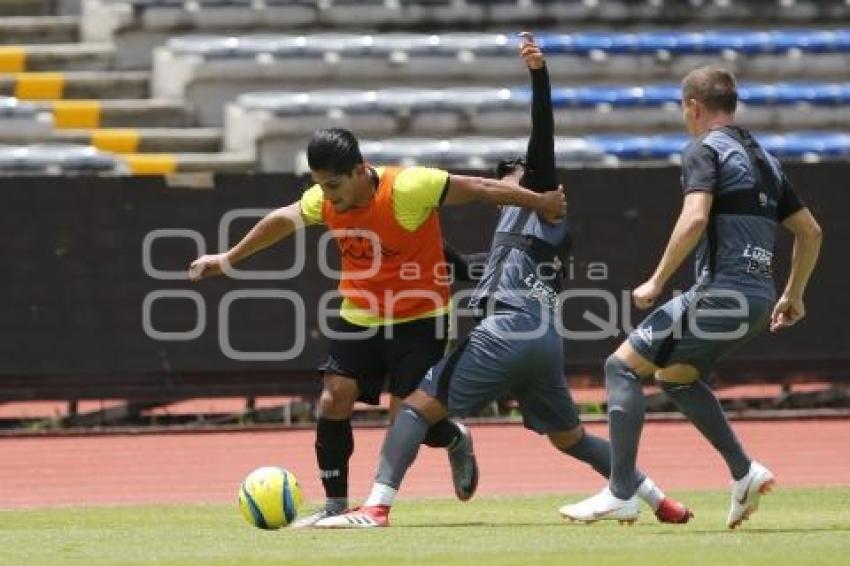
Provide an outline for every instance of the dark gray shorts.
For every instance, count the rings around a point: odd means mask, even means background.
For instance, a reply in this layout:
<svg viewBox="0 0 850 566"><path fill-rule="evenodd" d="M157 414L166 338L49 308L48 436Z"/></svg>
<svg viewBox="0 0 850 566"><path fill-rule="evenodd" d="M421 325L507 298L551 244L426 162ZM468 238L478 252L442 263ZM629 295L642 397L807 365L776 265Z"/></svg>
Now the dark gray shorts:
<svg viewBox="0 0 850 566"><path fill-rule="evenodd" d="M764 330L768 324L773 304L764 298L740 296L736 298L728 295L728 291L704 290L694 287L687 292L670 300L647 316L628 337L629 344L647 360L662 368L677 364L688 364L697 368L703 377L710 373L717 361Z"/></svg>
<svg viewBox="0 0 850 566"><path fill-rule="evenodd" d="M481 321L464 341L449 355L429 370L420 384L420 389L445 403L451 414L458 416L475 416L488 404L507 395L512 395L518 400L525 427L542 434L550 432L570 430L580 424L578 413L569 393L564 375L563 342L553 324L546 323L536 337L528 337L527 333L541 326L537 316L520 311L507 310L496 312Z"/></svg>

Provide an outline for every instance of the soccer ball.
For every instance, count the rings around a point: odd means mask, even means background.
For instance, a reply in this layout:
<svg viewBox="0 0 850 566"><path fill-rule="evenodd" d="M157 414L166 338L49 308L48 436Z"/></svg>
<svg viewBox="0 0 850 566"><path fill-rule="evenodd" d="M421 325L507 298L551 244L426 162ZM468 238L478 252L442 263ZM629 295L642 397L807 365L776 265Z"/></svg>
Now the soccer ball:
<svg viewBox="0 0 850 566"><path fill-rule="evenodd" d="M300 485L292 473L282 468L276 467L262 467L250 472L240 486L238 496L241 514L249 524L261 529L271 530L278 529L291 523L296 517L298 508L303 500Z"/></svg>

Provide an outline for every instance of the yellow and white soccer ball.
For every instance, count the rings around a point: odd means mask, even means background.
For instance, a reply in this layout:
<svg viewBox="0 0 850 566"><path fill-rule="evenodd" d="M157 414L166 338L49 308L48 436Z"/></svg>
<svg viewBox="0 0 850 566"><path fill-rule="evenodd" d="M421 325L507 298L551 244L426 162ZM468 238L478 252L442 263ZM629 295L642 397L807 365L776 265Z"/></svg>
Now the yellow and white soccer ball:
<svg viewBox="0 0 850 566"><path fill-rule="evenodd" d="M302 500L302 493L299 483L292 473L280 467L260 467L251 472L240 485L238 498L241 512L246 521L257 528L271 530L278 529L289 524L295 519Z"/></svg>

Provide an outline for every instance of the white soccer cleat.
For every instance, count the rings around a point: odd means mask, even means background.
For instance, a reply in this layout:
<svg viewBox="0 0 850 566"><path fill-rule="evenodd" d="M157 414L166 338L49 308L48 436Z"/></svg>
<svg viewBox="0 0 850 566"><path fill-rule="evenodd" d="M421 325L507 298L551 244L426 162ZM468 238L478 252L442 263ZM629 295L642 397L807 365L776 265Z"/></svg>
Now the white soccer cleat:
<svg viewBox="0 0 850 566"><path fill-rule="evenodd" d="M342 514L325 518L315 523L314 527L319 528L341 528L345 529L385 527L389 526L389 515L390 507L385 505L378 505L374 506L364 506Z"/></svg>
<svg viewBox="0 0 850 566"><path fill-rule="evenodd" d="M299 519L292 523L292 528L308 528L316 526L316 523L324 519L345 513L345 508L333 509L327 507L323 507L310 514Z"/></svg>
<svg viewBox="0 0 850 566"><path fill-rule="evenodd" d="M623 524L633 524L639 516L640 510L637 497L633 496L627 500L619 499L611 493L607 486L595 495L577 503L560 507L559 512L565 519L587 523L591 523L601 520L616 520Z"/></svg>
<svg viewBox="0 0 850 566"><path fill-rule="evenodd" d="M758 510L761 495L770 491L776 483L773 473L757 462L752 461L749 472L743 478L732 482L731 506L727 521L727 528L734 529Z"/></svg>

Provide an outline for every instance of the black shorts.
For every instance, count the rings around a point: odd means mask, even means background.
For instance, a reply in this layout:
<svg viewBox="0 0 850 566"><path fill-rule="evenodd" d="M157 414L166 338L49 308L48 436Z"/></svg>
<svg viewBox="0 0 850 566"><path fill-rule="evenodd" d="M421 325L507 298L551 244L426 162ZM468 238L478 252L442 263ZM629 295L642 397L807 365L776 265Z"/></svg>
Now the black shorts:
<svg viewBox="0 0 850 566"><path fill-rule="evenodd" d="M367 328L352 324L342 319L335 319L330 325L333 332L351 337L329 337L329 354L326 362L318 368L324 374L336 374L355 379L360 391L359 401L377 406L384 385L393 396L405 397L414 391L429 368L441 360L446 351L448 328L447 316L439 316L379 327Z"/></svg>

